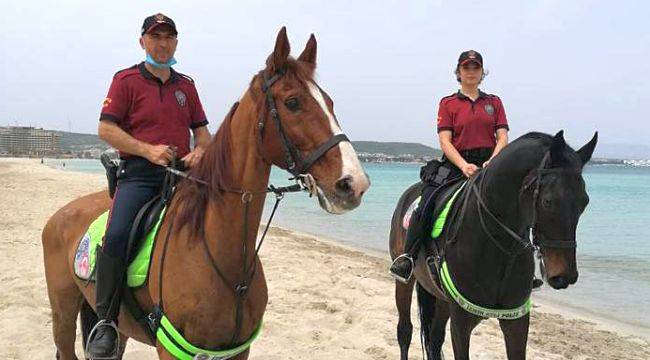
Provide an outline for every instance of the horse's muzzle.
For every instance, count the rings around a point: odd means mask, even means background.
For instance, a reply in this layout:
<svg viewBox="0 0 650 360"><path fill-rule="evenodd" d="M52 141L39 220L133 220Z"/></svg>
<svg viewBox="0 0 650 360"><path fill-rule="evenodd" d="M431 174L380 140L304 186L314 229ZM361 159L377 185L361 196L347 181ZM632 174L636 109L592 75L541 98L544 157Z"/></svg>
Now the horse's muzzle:
<svg viewBox="0 0 650 360"><path fill-rule="evenodd" d="M334 191L327 193L323 191L319 186L318 191L318 199L322 208L331 213L340 214L353 209L359 206L363 194L369 189L370 182L368 177L364 172L362 176L345 175L338 179L334 184Z"/></svg>
<svg viewBox="0 0 650 360"><path fill-rule="evenodd" d="M554 276L548 279L548 284L553 288L558 290L567 288L570 285L572 285L576 283L578 278L578 274L576 272L575 275L567 276Z"/></svg>

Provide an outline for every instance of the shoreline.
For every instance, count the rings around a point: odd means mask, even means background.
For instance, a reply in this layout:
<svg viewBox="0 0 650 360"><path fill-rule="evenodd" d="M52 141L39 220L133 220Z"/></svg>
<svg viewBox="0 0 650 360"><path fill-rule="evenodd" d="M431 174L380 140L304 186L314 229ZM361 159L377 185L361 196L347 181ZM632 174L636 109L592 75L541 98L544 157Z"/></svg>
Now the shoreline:
<svg viewBox="0 0 650 360"><path fill-rule="evenodd" d="M644 326L640 323L632 323L613 317L609 317L587 308L578 307L553 299L551 294L543 294L535 290L531 296L533 299L533 311L541 311L545 313L552 313L560 315L566 318L592 323L602 330L618 333L626 336L637 337L650 342L650 326ZM271 225L270 230L274 229L278 231L286 232L300 237L311 238L319 242L348 251L357 252L369 257L375 258L379 261L387 261L386 274L388 274L388 266L390 263L390 257L388 253L369 248L352 245L322 236L295 230L280 226ZM259 226L267 225L264 223ZM547 284L543 285L548 288Z"/></svg>
<svg viewBox="0 0 650 360"><path fill-rule="evenodd" d="M593 159L589 166L597 167L606 166L637 168L645 168L650 167L650 159L637 158L639 159ZM41 158L47 160L95 160L99 162L99 158L84 158L72 157L68 158L50 157L45 156L43 157L15 157L3 155L0 155L0 159L35 159L40 160ZM426 164L426 161L360 161L364 164L393 164L416 165L422 165Z"/></svg>
<svg viewBox="0 0 650 360"><path fill-rule="evenodd" d="M272 226L260 253L269 290L269 300L265 317L265 329L259 341L252 347L250 359L269 359L386 359L397 358L399 351L395 334L397 316L393 297L394 282L387 274L389 261L387 253L353 246L330 239L280 227ZM21 359L50 359L54 350L51 329L51 315L44 278L40 233L46 221L58 208L77 197L106 187L105 175L58 169L40 164L39 159L0 159L0 234L0 252L4 255L0 267L1 288L9 290L0 293L0 328L13 330L0 333L0 358ZM575 316L563 306L555 306L540 298L534 298L535 306L531 316L528 356L533 359L650 359L650 341L599 320L595 314ZM502 334L496 321L489 320L481 323L473 332L471 353L473 359L505 359L505 351ZM130 341L124 359L157 359L155 349ZM417 306L412 306L413 338L410 351L418 358L421 350L418 338ZM451 355L449 331L444 346L445 354ZM82 353L81 338L77 335L77 355Z"/></svg>

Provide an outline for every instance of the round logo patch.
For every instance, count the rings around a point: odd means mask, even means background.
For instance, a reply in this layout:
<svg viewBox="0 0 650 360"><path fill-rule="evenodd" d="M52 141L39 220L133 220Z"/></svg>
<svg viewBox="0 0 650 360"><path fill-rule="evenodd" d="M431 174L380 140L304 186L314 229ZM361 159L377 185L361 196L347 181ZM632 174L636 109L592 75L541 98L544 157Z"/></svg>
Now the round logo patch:
<svg viewBox="0 0 650 360"><path fill-rule="evenodd" d="M490 104L486 104L484 107L485 111L490 115L494 115L494 107Z"/></svg>
<svg viewBox="0 0 650 360"><path fill-rule="evenodd" d="M181 90L176 90L174 94L175 94L176 99L180 107L184 107L185 106L187 101L186 96Z"/></svg>

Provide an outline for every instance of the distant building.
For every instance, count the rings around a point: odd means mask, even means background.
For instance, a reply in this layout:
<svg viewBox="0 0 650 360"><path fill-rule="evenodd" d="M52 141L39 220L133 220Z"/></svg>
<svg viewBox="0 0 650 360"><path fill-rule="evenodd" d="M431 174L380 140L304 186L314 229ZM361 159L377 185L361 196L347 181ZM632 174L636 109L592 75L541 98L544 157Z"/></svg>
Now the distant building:
<svg viewBox="0 0 650 360"><path fill-rule="evenodd" d="M40 128L14 126L10 127L0 127L0 154L4 153L12 155L45 155L58 152L60 149L60 135L50 131L44 130Z"/></svg>

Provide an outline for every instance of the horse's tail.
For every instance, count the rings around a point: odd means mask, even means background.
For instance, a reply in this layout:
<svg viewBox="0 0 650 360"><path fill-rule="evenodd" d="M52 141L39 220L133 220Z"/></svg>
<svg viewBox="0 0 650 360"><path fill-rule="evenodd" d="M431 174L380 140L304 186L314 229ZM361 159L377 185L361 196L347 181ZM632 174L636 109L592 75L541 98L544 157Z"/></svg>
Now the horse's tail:
<svg viewBox="0 0 650 360"><path fill-rule="evenodd" d="M81 309L79 314L81 323L81 327L83 346L85 347L87 342L88 336L96 324L99 320L97 315L85 298L82 303Z"/></svg>
<svg viewBox="0 0 650 360"><path fill-rule="evenodd" d="M420 325L420 337L423 355L423 359L429 359L432 355L429 348L431 346L432 326L435 314L435 304L436 298L417 282L416 283L416 288L418 308L418 313Z"/></svg>

